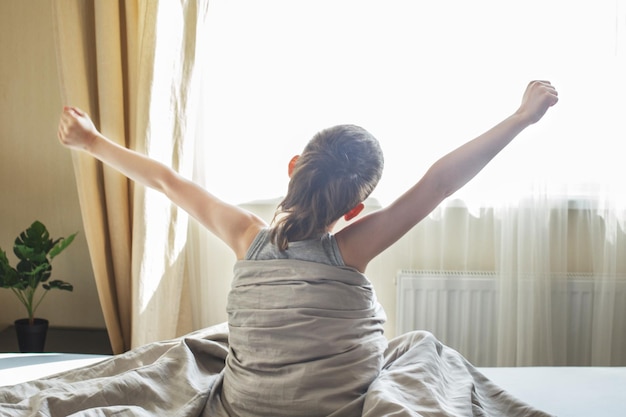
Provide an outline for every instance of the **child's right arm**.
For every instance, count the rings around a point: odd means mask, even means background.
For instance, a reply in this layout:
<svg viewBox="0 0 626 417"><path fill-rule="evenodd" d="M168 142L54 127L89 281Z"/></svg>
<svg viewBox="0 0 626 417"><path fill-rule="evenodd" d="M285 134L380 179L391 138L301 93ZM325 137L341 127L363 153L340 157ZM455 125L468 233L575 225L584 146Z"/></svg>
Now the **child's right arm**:
<svg viewBox="0 0 626 417"><path fill-rule="evenodd" d="M524 129L542 118L546 111L558 101L558 94L552 85L545 81L533 81L528 85L519 108L510 116L486 132L449 153L434 163L424 176L411 188L388 207L373 213L346 227L336 234L342 255L347 264L363 271L368 262L400 238L434 209L446 198L463 186L479 172L507 145Z"/></svg>
<svg viewBox="0 0 626 417"><path fill-rule="evenodd" d="M265 226L264 222L256 216L238 207L225 203L198 185L184 178L167 166L146 156L118 145L102 135L95 127L87 114L75 108L65 106L59 125L58 137L62 144L73 149L85 151L118 171L132 180L163 193L174 203L187 212L228 245L235 253L238 259L243 259L250 244L260 229Z"/></svg>

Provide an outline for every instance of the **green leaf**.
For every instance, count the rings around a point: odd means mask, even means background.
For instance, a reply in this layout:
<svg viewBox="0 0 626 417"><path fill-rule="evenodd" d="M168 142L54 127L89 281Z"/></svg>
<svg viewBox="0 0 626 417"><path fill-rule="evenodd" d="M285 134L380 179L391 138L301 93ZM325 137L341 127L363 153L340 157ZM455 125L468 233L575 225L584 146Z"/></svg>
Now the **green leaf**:
<svg viewBox="0 0 626 417"><path fill-rule="evenodd" d="M5 288L11 288L19 285L19 281L20 281L18 272L12 267L9 264L6 252L0 249L0 287Z"/></svg>
<svg viewBox="0 0 626 417"><path fill-rule="evenodd" d="M51 281L47 284L43 284L43 288L47 290L54 289L56 289L68 291L73 291L73 285L69 283L59 280L54 280L52 281Z"/></svg>
<svg viewBox="0 0 626 417"><path fill-rule="evenodd" d="M40 221L35 221L31 226L21 233L16 239L14 245L14 254L21 260L27 260L39 263L45 261L48 253L53 246L53 241L49 238L49 233L45 226Z"/></svg>
<svg viewBox="0 0 626 417"><path fill-rule="evenodd" d="M55 257L68 247L73 241L77 234L78 233L74 233L66 238L62 238L57 240L54 245L54 247L50 250L49 255L52 260Z"/></svg>
<svg viewBox="0 0 626 417"><path fill-rule="evenodd" d="M10 268L9 262L5 251L1 249L0 250L0 273L5 270L9 268Z"/></svg>
<svg viewBox="0 0 626 417"><path fill-rule="evenodd" d="M28 281L30 286L34 288L41 282L45 282L50 278L52 267L47 261L40 264L36 264L25 261L20 261L17 266L17 271L21 276L23 280Z"/></svg>

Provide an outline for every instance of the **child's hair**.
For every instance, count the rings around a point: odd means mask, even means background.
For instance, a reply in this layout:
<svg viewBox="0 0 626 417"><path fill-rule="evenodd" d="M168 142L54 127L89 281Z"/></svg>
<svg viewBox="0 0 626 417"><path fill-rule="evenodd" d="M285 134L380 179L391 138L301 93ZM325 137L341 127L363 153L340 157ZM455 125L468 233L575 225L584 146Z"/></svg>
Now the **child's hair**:
<svg viewBox="0 0 626 417"><path fill-rule="evenodd" d="M364 129L354 125L340 125L323 130L315 135L307 145L294 166L286 196L279 205L274 219L275 221L271 234L272 241L282 250L286 250L289 242L309 239L321 236L330 225L366 199L374 189L381 177L383 168L383 154L377 139Z"/></svg>

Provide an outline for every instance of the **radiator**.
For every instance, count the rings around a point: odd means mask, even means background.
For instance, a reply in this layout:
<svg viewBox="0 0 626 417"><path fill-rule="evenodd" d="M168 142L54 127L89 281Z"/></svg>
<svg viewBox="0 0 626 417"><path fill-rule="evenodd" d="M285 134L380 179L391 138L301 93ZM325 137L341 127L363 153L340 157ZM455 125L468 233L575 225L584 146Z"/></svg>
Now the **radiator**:
<svg viewBox="0 0 626 417"><path fill-rule="evenodd" d="M414 330L426 330L431 332L443 343L459 351L472 363L482 366L495 356L496 342L496 278L494 273L478 272L431 271L399 271L397 278L397 335Z"/></svg>
<svg viewBox="0 0 626 417"><path fill-rule="evenodd" d="M403 270L397 274L397 335L414 330L426 330L432 332L439 340L463 354L469 361L478 366L493 366L496 357L498 302L498 278L494 272L422 271ZM557 325L566 327L568 349L567 360L570 364L583 364L590 356L592 333L593 297L594 286L590 275L567 275L566 285L557 287L553 292L554 301L566 303L568 308L562 317L554 317Z"/></svg>

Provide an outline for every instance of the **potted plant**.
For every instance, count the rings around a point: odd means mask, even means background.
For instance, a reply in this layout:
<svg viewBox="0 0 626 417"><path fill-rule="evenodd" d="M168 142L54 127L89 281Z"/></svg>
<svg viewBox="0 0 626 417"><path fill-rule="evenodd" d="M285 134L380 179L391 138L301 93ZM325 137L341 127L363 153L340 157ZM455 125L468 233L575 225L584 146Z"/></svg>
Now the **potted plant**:
<svg viewBox="0 0 626 417"><path fill-rule="evenodd" d="M48 324L48 320L35 318L35 312L49 290L54 289L73 291L73 285L60 280L50 280L52 269L51 261L71 244L75 237L75 233L66 238L51 239L46 226L37 220L31 226L19 234L14 243L13 250L18 259L17 265L13 268L9 263L6 252L0 248L0 287L10 289L17 297L27 310L28 318L15 320L15 326L17 333L20 352L42 352L44 347ZM38 291L40 284L44 291Z"/></svg>

